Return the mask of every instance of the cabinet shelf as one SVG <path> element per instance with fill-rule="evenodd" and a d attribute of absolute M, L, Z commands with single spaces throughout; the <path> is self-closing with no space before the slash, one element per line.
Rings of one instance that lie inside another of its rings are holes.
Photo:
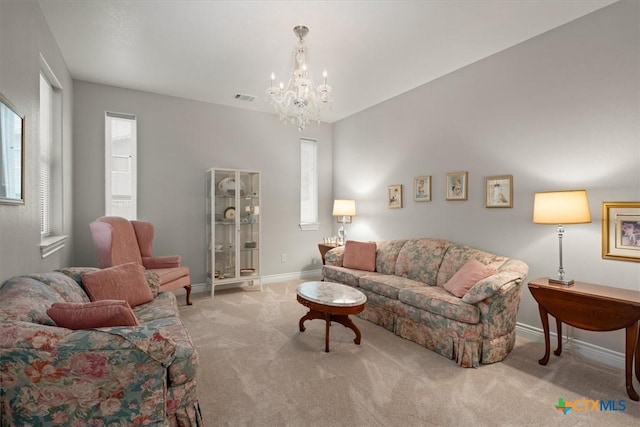
<path fill-rule="evenodd" d="M 258 283 L 262 291 L 261 274 L 260 198 L 260 172 L 229 169 L 212 168 L 207 171 L 207 206 L 206 210 L 207 220 L 206 236 L 208 249 L 207 254 L 206 276 L 213 298 L 216 285 L 236 283 L 241 285 L 247 283 L 254 285 Z M 235 209 L 235 218 L 226 218 L 230 209 Z M 251 247 L 245 247 L 245 242 L 253 242 Z M 247 269 L 255 272 L 251 274 L 246 274 Z"/>

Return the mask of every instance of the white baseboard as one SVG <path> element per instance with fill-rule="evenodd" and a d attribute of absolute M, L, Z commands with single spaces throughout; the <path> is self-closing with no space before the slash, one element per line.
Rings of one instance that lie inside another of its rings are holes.
<path fill-rule="evenodd" d="M 298 279 L 305 280 L 320 280 L 322 277 L 320 268 L 317 270 L 306 271 L 264 276 L 261 277 L 262 285 L 266 284 Z M 198 283 L 196 284 L 192 284 L 192 293 L 211 293 L 211 286 L 205 283 Z M 224 289 L 227 287 L 239 286 L 236 284 L 230 284 L 228 285 L 221 285 L 215 289 Z M 178 294 L 185 291 L 179 290 L 175 292 Z"/>
<path fill-rule="evenodd" d="M 625 354 L 582 341 L 574 339 L 570 336 L 563 335 L 563 351 L 567 351 L 606 365 L 612 367 L 625 370 Z M 516 330 L 517 335 L 530 340 L 538 342 L 544 342 L 543 330 L 532 326 L 521 323 L 517 323 Z M 553 351 L 557 345 L 557 333 L 550 331 L 551 350 Z"/>

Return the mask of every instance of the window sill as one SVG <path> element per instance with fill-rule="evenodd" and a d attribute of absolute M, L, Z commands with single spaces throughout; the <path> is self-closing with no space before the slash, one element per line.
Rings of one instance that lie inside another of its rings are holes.
<path fill-rule="evenodd" d="M 53 236 L 42 237 L 40 247 L 41 253 L 41 257 L 45 258 L 59 250 L 63 248 L 65 245 L 66 240 L 68 236 L 64 235 L 59 235 Z"/>
<path fill-rule="evenodd" d="M 300 223 L 299 226 L 301 230 L 305 231 L 309 231 L 318 230 L 319 228 L 319 224 L 317 223 Z"/>

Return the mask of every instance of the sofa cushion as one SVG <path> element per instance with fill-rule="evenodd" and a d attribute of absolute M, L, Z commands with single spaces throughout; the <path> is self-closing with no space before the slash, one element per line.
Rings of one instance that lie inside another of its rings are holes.
<path fill-rule="evenodd" d="M 495 272 L 494 268 L 487 266 L 476 260 L 472 259 L 465 263 L 443 286 L 445 290 L 458 297 L 462 298 L 473 285 L 479 281 L 491 275 Z"/>
<path fill-rule="evenodd" d="M 376 271 L 382 273 L 391 275 L 395 274 L 397 259 L 401 249 L 408 240 L 404 239 L 402 240 L 394 240 L 377 242 L 376 265 Z"/>
<path fill-rule="evenodd" d="M 322 270 L 322 275 L 327 281 L 340 283 L 348 285 L 355 287 L 359 287 L 359 280 L 361 276 L 373 274 L 373 273 L 361 270 L 350 269 L 342 267 L 335 266 L 325 265 Z"/>
<path fill-rule="evenodd" d="M 47 272 L 45 273 L 39 273 L 29 274 L 22 276 L 34 279 L 48 286 L 53 290 L 60 295 L 63 300 L 69 302 L 89 302 L 89 298 L 81 286 L 67 275 L 60 272 Z"/>
<path fill-rule="evenodd" d="M 28 322 L 44 325 L 55 326 L 54 322 L 46 313 L 47 309 L 55 302 L 64 302 L 62 296 L 53 289 L 45 284 L 32 278 L 21 276 L 8 279 L 0 288 L 0 322 L 4 321 L 15 322 L 17 321 Z"/>
<path fill-rule="evenodd" d="M 433 286 L 424 286 L 422 287 L 408 288 L 400 290 L 398 296 L 399 301 L 403 302 L 411 306 L 454 320 L 465 323 L 474 324 L 478 323 L 480 318 L 480 311 L 477 306 L 465 303 L 459 298 L 452 295 L 441 287 Z"/>
<path fill-rule="evenodd" d="M 136 263 L 128 263 L 83 274 L 82 279 L 91 301 L 106 300 L 126 300 L 132 307 L 149 302 L 153 299 L 152 293 L 147 283 L 143 266 Z"/>
<path fill-rule="evenodd" d="M 375 270 L 376 262 L 376 244 L 372 242 L 367 242 L 347 241 L 345 245 L 343 261 L 343 267 L 372 272 Z"/>
<path fill-rule="evenodd" d="M 410 287 L 416 287 L 427 286 L 423 283 L 409 279 L 391 275 L 375 274 L 377 275 L 367 275 L 360 278 L 359 283 L 360 288 L 365 289 L 374 293 L 380 295 L 393 299 L 398 299 L 398 294 L 399 290 Z"/>
<path fill-rule="evenodd" d="M 129 304 L 123 300 L 103 300 L 87 303 L 77 303 L 71 302 L 59 303 L 55 303 L 47 310 L 47 314 L 58 326 L 70 329 L 84 329 L 108 327 L 121 326 L 138 326 L 139 323 Z"/>
<path fill-rule="evenodd" d="M 471 259 L 475 259 L 483 264 L 498 270 L 509 258 L 497 255 L 461 244 L 452 244 L 447 250 L 443 258 L 442 263 L 437 273 L 437 285 L 442 286 L 449 281 L 454 274 L 461 269 L 464 264 Z"/>
<path fill-rule="evenodd" d="M 399 253 L 396 265 L 395 275 L 411 279 L 431 285 L 435 285 L 438 271 L 445 253 L 451 243 L 445 240 L 424 238 L 426 239 L 409 240 L 405 243 Z"/>

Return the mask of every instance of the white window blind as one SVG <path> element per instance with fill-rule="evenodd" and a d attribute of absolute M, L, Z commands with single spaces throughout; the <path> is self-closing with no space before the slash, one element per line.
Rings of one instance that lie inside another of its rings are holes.
<path fill-rule="evenodd" d="M 301 173 L 300 196 L 300 227 L 305 230 L 318 228 L 318 210 L 317 165 L 317 141 L 303 138 L 301 141 Z"/>
<path fill-rule="evenodd" d="M 52 135 L 53 127 L 53 88 L 44 75 L 40 74 L 40 137 L 39 176 L 39 191 L 41 236 L 44 237 L 51 235 L 51 188 L 52 178 L 51 174 L 52 168 L 52 147 L 53 139 Z"/>

